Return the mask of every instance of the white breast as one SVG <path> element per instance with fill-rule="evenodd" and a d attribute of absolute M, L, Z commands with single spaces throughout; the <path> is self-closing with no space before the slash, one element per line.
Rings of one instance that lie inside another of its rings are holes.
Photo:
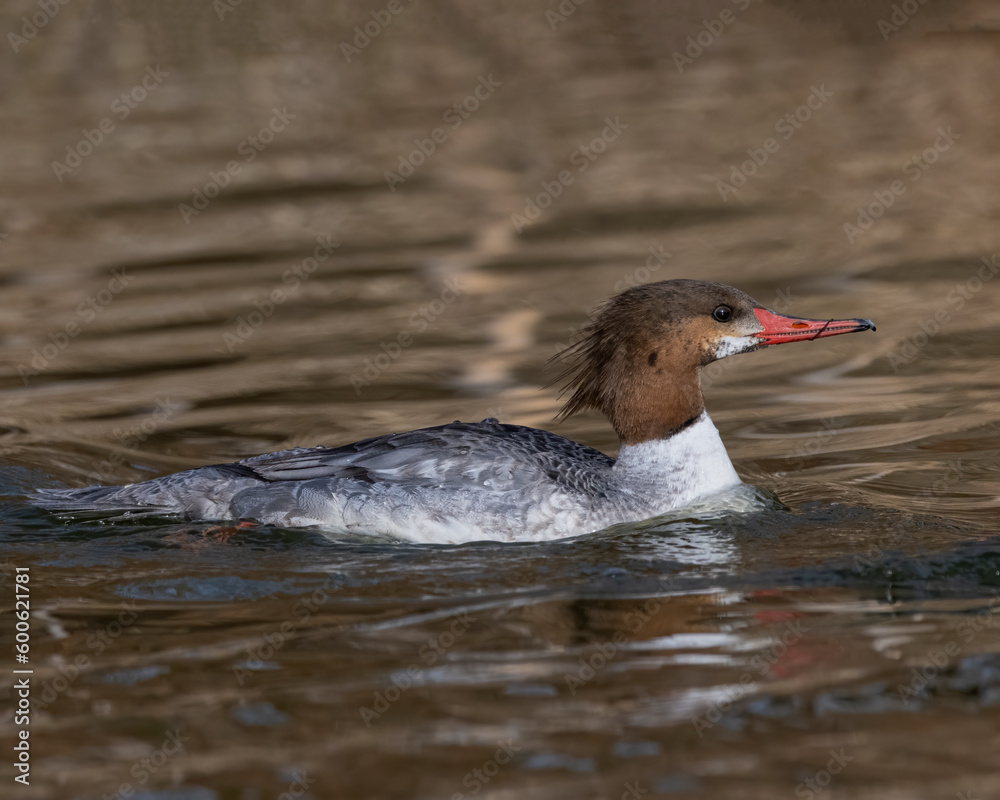
<path fill-rule="evenodd" d="M 652 513 L 658 514 L 686 505 L 700 498 L 726 490 L 741 483 L 717 430 L 707 413 L 703 412 L 698 421 L 668 439 L 650 441 L 634 445 L 623 445 L 613 470 L 623 491 L 648 494 Z"/>

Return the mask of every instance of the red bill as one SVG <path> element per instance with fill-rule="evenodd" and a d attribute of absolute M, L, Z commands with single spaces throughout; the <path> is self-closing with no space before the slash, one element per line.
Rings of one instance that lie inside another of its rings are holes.
<path fill-rule="evenodd" d="M 764 308 L 755 308 L 754 312 L 764 329 L 756 334 L 760 339 L 760 346 L 768 346 L 782 343 L 809 340 L 842 334 L 876 329 L 874 323 L 867 319 L 834 319 L 826 320 L 808 319 L 781 315 Z"/>

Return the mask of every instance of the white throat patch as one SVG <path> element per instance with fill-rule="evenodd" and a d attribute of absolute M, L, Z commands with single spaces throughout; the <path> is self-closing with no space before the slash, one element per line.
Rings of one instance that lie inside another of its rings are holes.
<path fill-rule="evenodd" d="M 739 337 L 727 336 L 721 338 L 718 343 L 715 355 L 716 360 L 732 355 L 741 353 L 746 351 L 757 344 L 757 337 L 753 336 L 745 336 Z"/>

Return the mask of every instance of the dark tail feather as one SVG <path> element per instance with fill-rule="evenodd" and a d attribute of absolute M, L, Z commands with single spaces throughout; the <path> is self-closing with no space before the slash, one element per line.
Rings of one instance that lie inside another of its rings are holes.
<path fill-rule="evenodd" d="M 95 486 L 76 489 L 39 489 L 29 498 L 35 505 L 55 512 L 88 512 L 151 513 L 162 512 L 164 508 L 146 503 L 139 503 L 128 496 L 127 487 L 117 486 Z"/>

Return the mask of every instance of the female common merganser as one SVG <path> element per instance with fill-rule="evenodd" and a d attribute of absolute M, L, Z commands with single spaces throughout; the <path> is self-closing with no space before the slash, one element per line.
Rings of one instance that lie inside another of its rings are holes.
<path fill-rule="evenodd" d="M 52 510 L 134 515 L 177 514 L 192 520 L 241 520 L 286 527 L 314 526 L 330 532 L 381 534 L 421 542 L 552 539 L 596 531 L 618 523 L 645 520 L 741 485 L 718 432 L 705 410 L 699 369 L 718 359 L 772 345 L 876 329 L 868 319 L 816 320 L 783 316 L 765 308 L 743 292 L 723 284 L 689 280 L 672 280 L 632 287 L 606 303 L 581 340 L 564 351 L 573 363 L 563 376 L 571 393 L 560 417 L 593 407 L 605 413 L 621 440 L 618 459 L 550 432 L 488 420 L 478 423 L 461 422 L 373 438 L 340 447 L 299 448 L 248 458 L 235 463 L 197 468 L 131 485 L 38 491 L 37 503 Z"/>

